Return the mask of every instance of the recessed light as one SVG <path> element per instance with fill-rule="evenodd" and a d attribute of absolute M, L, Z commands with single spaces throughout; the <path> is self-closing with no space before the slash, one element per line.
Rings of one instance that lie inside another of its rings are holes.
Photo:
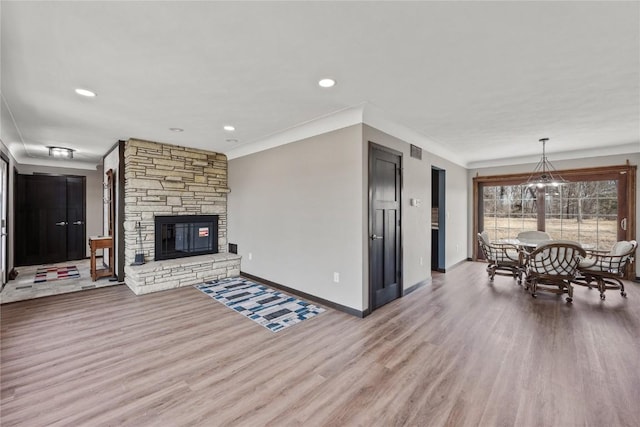
<path fill-rule="evenodd" d="M 231 125 L 226 125 L 222 128 L 226 131 L 230 131 L 228 132 L 235 131 L 235 127 Z"/>
<path fill-rule="evenodd" d="M 333 87 L 336 83 L 337 82 L 333 79 L 329 78 L 322 78 L 318 83 L 319 86 L 324 88 L 328 88 Z"/>
<path fill-rule="evenodd" d="M 238 141 L 237 139 L 232 138 L 224 140 L 229 143 L 237 143 Z"/>
<path fill-rule="evenodd" d="M 96 95 L 96 93 L 86 89 L 78 88 L 74 91 L 78 94 L 87 97 L 95 97 Z"/>
<path fill-rule="evenodd" d="M 169 128 L 170 131 L 175 132 L 183 132 L 184 130 L 185 129 L 174 127 Z"/>

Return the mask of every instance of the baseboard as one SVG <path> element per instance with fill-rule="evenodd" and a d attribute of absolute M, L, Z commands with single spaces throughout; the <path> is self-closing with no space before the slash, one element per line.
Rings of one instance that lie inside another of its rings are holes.
<path fill-rule="evenodd" d="M 369 310 L 362 311 L 327 300 L 286 286 L 242 271 L 240 271 L 240 275 L 246 278 L 262 283 L 266 285 L 295 295 L 312 301 L 345 313 L 361 318 L 365 317 L 369 314 Z"/>
<path fill-rule="evenodd" d="M 368 316 L 371 312 L 369 308 L 363 311 L 358 310 L 306 293 L 272 281 L 241 271 L 240 275 L 246 278 L 262 283 L 266 285 L 298 296 L 351 315 L 361 318 Z M 430 277 L 417 283 L 404 290 L 402 295 L 403 297 L 411 293 L 424 286 L 431 284 L 432 278 Z"/>
<path fill-rule="evenodd" d="M 431 284 L 432 280 L 432 278 L 430 277 L 417 283 L 408 288 L 403 290 L 403 297 L 426 285 Z"/>

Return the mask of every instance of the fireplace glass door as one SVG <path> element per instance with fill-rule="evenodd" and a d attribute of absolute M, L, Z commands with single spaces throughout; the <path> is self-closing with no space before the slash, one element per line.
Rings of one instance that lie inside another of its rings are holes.
<path fill-rule="evenodd" d="M 203 215 L 196 216 L 156 216 L 156 260 L 178 258 L 206 254 L 217 253 L 217 216 Z"/>

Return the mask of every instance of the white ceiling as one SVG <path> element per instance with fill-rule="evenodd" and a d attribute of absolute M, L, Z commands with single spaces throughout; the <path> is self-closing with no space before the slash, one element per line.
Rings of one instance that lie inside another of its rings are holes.
<path fill-rule="evenodd" d="M 640 152 L 640 2 L 179 2 L 0 2 L 1 25 L 2 140 L 21 163 L 47 164 L 46 145 L 64 146 L 78 150 L 71 166 L 93 168 L 118 140 L 133 137 L 224 152 L 232 157 L 362 120 L 463 165 L 474 166 L 517 157 L 532 158 L 540 154 L 539 138 L 549 137 L 548 151 L 552 160 L 554 153 L 571 152 L 571 156 Z M 329 75 L 339 82 L 332 89 L 320 89 L 316 81 Z M 78 86 L 98 92 L 96 99 L 82 98 L 73 92 Z M 230 123 L 238 129 L 232 135 L 221 128 Z M 181 134 L 169 131 L 170 127 L 185 128 Z"/>

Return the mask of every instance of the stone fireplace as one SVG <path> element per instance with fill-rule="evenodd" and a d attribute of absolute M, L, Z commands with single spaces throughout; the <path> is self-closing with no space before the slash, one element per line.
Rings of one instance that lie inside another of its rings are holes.
<path fill-rule="evenodd" d="M 225 154 L 140 140 L 131 139 L 125 143 L 125 195 L 124 202 L 125 282 L 137 294 L 200 283 L 204 281 L 240 275 L 240 256 L 227 252 L 227 160 Z M 160 223 L 160 238 L 162 246 L 162 223 L 169 217 L 176 219 L 170 227 L 165 227 L 164 242 L 165 248 L 172 256 L 160 255 L 156 240 L 158 231 L 156 224 Z M 136 254 L 144 254 L 145 264 L 133 266 Z"/>

